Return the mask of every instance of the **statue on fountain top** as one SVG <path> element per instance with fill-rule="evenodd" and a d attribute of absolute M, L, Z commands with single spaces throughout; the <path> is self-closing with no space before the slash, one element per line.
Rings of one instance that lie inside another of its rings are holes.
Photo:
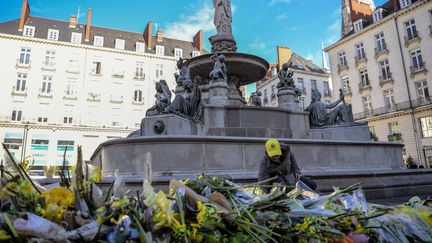
<path fill-rule="evenodd" d="M 213 0 L 213 4 L 215 9 L 214 21 L 214 25 L 215 25 L 217 29 L 217 33 L 220 35 L 232 35 L 232 16 L 231 5 L 230 0 Z"/>
<path fill-rule="evenodd" d="M 343 93 L 340 89 L 340 96 L 338 100 L 332 103 L 328 104 L 321 101 L 321 93 L 317 90 L 312 90 L 312 100 L 309 106 L 304 110 L 311 113 L 309 115 L 311 127 L 325 127 L 339 125 L 351 126 L 354 125 L 354 121 L 352 113 L 351 105 L 346 105 Z"/>
<path fill-rule="evenodd" d="M 171 92 L 167 83 L 165 80 L 159 80 L 161 81 L 155 83 L 156 94 L 155 97 L 156 98 L 155 105 L 150 108 L 146 111 L 146 116 L 152 116 L 161 114 L 165 109 L 167 107 L 171 104 Z"/>
<path fill-rule="evenodd" d="M 190 79 L 190 71 L 189 67 L 190 59 L 184 59 L 180 57 L 180 58 L 177 62 L 177 64 L 176 64 L 179 71 L 179 74 L 174 74 L 176 82 L 179 87 L 181 87 L 184 80 L 189 79 Z"/>
<path fill-rule="evenodd" d="M 222 54 L 214 54 L 216 55 L 212 55 L 211 59 L 215 62 L 213 70 L 210 72 L 209 76 L 211 80 L 228 80 L 227 71 L 227 67 L 225 63 L 225 56 Z"/>

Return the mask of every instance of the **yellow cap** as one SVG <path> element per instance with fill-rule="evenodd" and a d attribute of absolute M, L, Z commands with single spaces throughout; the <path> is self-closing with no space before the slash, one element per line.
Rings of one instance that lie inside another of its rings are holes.
<path fill-rule="evenodd" d="M 266 151 L 269 157 L 277 156 L 281 156 L 282 154 L 282 153 L 279 141 L 275 139 L 268 139 L 265 145 Z"/>

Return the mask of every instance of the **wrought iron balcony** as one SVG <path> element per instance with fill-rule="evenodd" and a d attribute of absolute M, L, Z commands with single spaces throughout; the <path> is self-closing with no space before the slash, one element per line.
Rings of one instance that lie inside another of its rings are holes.
<path fill-rule="evenodd" d="M 92 93 L 92 92 L 88 94 L 90 96 L 87 99 L 87 101 L 92 102 L 100 102 L 101 100 L 101 95 L 96 93 Z"/>
<path fill-rule="evenodd" d="M 134 80 L 141 80 L 139 81 L 145 80 L 145 74 L 143 73 L 134 73 Z"/>
<path fill-rule="evenodd" d="M 370 82 L 360 82 L 359 85 L 359 91 L 362 92 L 367 90 L 371 90 L 372 88 L 370 84 Z"/>
<path fill-rule="evenodd" d="M 367 63 L 367 60 L 366 55 L 363 54 L 362 56 L 357 56 L 355 57 L 355 61 L 356 67 L 357 67 L 362 64 L 365 63 Z"/>
<path fill-rule="evenodd" d="M 31 69 L 31 62 L 29 59 L 28 63 L 25 63 L 25 61 L 21 62 L 20 59 L 17 59 L 16 64 L 16 68 L 29 69 Z"/>
<path fill-rule="evenodd" d="M 412 34 L 404 37 L 405 43 L 405 47 L 407 47 L 408 48 L 411 44 L 416 43 L 420 43 L 421 39 L 418 34 L 418 31 L 417 31 Z"/>
<path fill-rule="evenodd" d="M 414 66 L 414 65 L 410 67 L 411 74 L 411 78 L 413 78 L 418 74 L 423 73 L 427 73 L 427 71 L 425 67 L 425 63 L 423 62 L 419 64 L 420 65 Z"/>
<path fill-rule="evenodd" d="M 384 42 L 383 47 L 376 47 L 374 48 L 375 52 L 375 58 L 377 59 L 382 55 L 387 55 L 389 54 L 389 50 L 388 50 L 386 45 Z"/>
<path fill-rule="evenodd" d="M 339 63 L 338 66 L 338 72 L 339 74 L 344 71 L 348 71 L 349 68 L 347 64 L 343 64 Z"/>
<path fill-rule="evenodd" d="M 122 104 L 123 102 L 123 96 L 118 97 L 112 96 L 111 95 L 110 102 L 110 103 L 115 104 Z"/>
<path fill-rule="evenodd" d="M 21 88 L 22 89 L 17 89 L 16 86 L 13 86 L 12 90 L 11 95 L 16 96 L 27 96 L 27 87 L 23 89 Z"/>
<path fill-rule="evenodd" d="M 386 75 L 388 76 L 382 76 L 382 74 L 379 78 L 379 83 L 381 87 L 388 83 L 391 84 L 395 83 L 394 82 L 393 77 L 392 79 L 392 74 L 391 72 Z"/>
<path fill-rule="evenodd" d="M 125 71 L 121 71 L 119 72 L 113 72 L 112 76 L 113 78 L 122 79 L 125 77 Z"/>
<path fill-rule="evenodd" d="M 42 65 L 42 66 L 41 70 L 44 71 L 53 71 L 57 70 L 55 68 L 55 63 L 47 63 L 43 62 Z"/>
<path fill-rule="evenodd" d="M 41 89 L 39 89 L 39 92 L 38 97 L 41 98 L 53 98 L 53 90 L 48 91 L 44 91 Z"/>
<path fill-rule="evenodd" d="M 69 94 L 66 90 L 65 92 L 65 95 L 63 97 L 64 100 L 77 100 L 77 93 L 75 92 L 69 92 Z"/>
<path fill-rule="evenodd" d="M 135 97 L 132 97 L 132 105 L 136 105 L 139 106 L 144 105 L 144 101 L 142 98 L 141 101 L 135 99 Z"/>

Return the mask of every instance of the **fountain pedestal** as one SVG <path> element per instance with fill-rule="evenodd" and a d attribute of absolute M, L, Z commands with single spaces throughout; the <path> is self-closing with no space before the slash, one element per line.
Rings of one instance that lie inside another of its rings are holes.
<path fill-rule="evenodd" d="M 283 88 L 279 89 L 277 94 L 278 100 L 278 108 L 283 110 L 290 111 L 297 111 L 299 110 L 298 105 L 296 100 L 296 96 L 295 91 L 293 88 Z"/>
<path fill-rule="evenodd" d="M 237 44 L 233 36 L 229 34 L 219 34 L 209 38 L 209 40 L 212 46 L 212 53 L 231 52 L 237 52 Z"/>
<path fill-rule="evenodd" d="M 228 105 L 229 103 L 229 98 L 230 88 L 225 79 L 219 79 L 215 80 L 211 80 L 210 82 L 208 96 L 208 102 L 210 105 L 223 106 Z"/>

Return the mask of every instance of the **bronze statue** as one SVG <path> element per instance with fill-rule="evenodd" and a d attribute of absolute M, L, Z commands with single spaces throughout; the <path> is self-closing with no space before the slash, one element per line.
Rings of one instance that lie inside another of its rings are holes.
<path fill-rule="evenodd" d="M 215 80 L 221 79 L 226 80 L 228 80 L 227 73 L 227 67 L 225 63 L 225 56 L 222 54 L 216 54 L 212 56 L 211 59 L 215 62 L 213 70 L 211 71 L 209 75 L 210 79 Z"/>
<path fill-rule="evenodd" d="M 353 120 L 352 111 L 350 105 L 346 105 L 344 100 L 344 96 L 342 90 L 340 90 L 340 98 L 336 101 L 330 104 L 327 104 L 321 101 L 321 93 L 316 90 L 312 90 L 312 100 L 310 104 L 305 111 L 310 112 L 309 116 L 310 122 L 311 127 L 321 127 L 339 125 L 353 125 L 354 121 Z M 344 104 L 339 105 L 342 101 Z M 326 110 L 330 110 L 329 112 Z"/>
<path fill-rule="evenodd" d="M 159 80 L 161 81 L 155 83 L 156 94 L 155 97 L 156 98 L 155 105 L 150 108 L 146 111 L 146 116 L 150 116 L 157 115 L 161 114 L 165 109 L 167 107 L 171 104 L 171 92 L 165 80 Z"/>
<path fill-rule="evenodd" d="M 218 35 L 223 35 L 225 34 L 232 35 L 232 18 L 231 5 L 230 0 L 213 0 L 213 4 L 215 9 L 214 20 L 214 25 L 215 25 L 217 29 Z"/>
<path fill-rule="evenodd" d="M 278 76 L 279 80 L 280 80 L 276 87 L 277 89 L 286 88 L 295 88 L 293 77 L 293 71 L 292 73 L 289 69 L 289 65 L 286 63 L 284 65 L 283 63 L 282 69 L 279 71 Z"/>

